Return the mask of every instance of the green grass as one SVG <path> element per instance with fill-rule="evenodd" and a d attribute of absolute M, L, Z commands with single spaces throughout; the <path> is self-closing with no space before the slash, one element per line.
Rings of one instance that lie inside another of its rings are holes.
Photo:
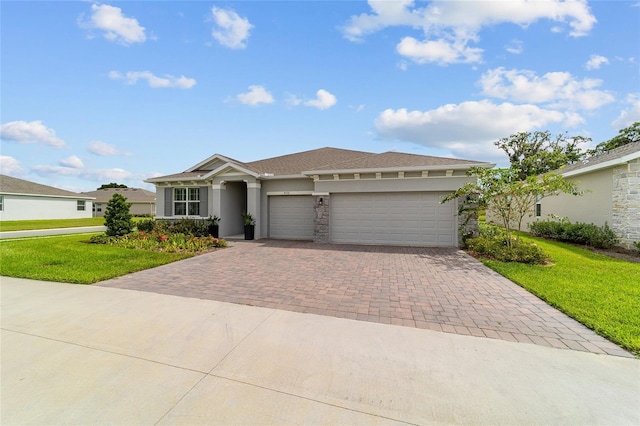
<path fill-rule="evenodd" d="M 99 226 L 104 225 L 104 217 L 91 217 L 93 218 L 75 219 L 41 220 L 2 221 L 0 221 L 0 231 L 8 231 L 31 230 L 43 229 L 64 228 L 74 227 L 95 226 Z"/>
<path fill-rule="evenodd" d="M 180 260 L 193 256 L 188 254 L 164 253 L 85 243 L 91 236 L 85 235 L 75 235 L 0 241 L 0 275 L 21 278 L 49 281 L 89 284 Z"/>
<path fill-rule="evenodd" d="M 640 356 L 640 264 L 617 259 L 594 253 L 588 250 L 562 243 L 526 236 L 521 238 L 534 241 L 553 259 L 554 265 L 540 266 L 484 260 L 483 263 L 507 278 L 515 282 L 555 307 L 603 336 Z"/>

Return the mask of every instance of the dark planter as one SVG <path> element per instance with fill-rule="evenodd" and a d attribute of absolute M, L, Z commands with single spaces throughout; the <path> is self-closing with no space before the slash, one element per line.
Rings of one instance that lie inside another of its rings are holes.
<path fill-rule="evenodd" d="M 255 225 L 244 225 L 244 239 L 247 240 L 252 240 L 254 239 Z"/>
<path fill-rule="evenodd" d="M 209 225 L 208 228 L 208 233 L 215 238 L 219 238 L 219 225 Z"/>

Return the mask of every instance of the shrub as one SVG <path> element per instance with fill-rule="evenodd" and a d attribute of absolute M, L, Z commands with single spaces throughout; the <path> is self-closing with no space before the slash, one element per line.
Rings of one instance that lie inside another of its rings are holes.
<path fill-rule="evenodd" d="M 138 231 L 149 232 L 153 231 L 155 227 L 156 223 L 156 221 L 152 219 L 148 219 L 150 220 L 145 220 L 137 222 L 137 229 Z"/>
<path fill-rule="evenodd" d="M 106 234 L 109 236 L 120 236 L 125 235 L 131 232 L 134 226 L 131 218 L 130 209 L 130 204 L 126 202 L 126 198 L 120 194 L 115 193 L 107 204 L 105 212 L 105 226 L 107 227 Z"/>
<path fill-rule="evenodd" d="M 601 227 L 593 224 L 579 223 L 581 222 L 573 223 L 565 219 L 558 221 L 547 220 L 534 222 L 529 225 L 532 235 L 577 244 L 586 245 L 597 248 L 610 248 L 619 242 L 619 239 L 607 223 Z"/>
<path fill-rule="evenodd" d="M 640 241 L 635 241 L 637 242 L 633 242 L 633 245 L 637 253 L 640 254 Z"/>
<path fill-rule="evenodd" d="M 511 239 L 511 245 L 508 244 L 507 238 L 509 238 L 503 228 L 486 225 L 480 225 L 480 235 L 476 238 L 472 238 L 466 241 L 469 250 L 486 257 L 505 262 L 516 262 L 530 264 L 544 264 L 549 260 L 548 256 L 535 243 L 531 243 L 518 239 Z"/>

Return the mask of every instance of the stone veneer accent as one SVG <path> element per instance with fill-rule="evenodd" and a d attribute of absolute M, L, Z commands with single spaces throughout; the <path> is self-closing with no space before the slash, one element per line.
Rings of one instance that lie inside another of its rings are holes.
<path fill-rule="evenodd" d="M 320 195 L 314 196 L 315 217 L 314 220 L 314 242 L 319 243 L 330 243 L 330 229 L 329 225 L 330 207 L 330 196 L 328 195 Z"/>
<path fill-rule="evenodd" d="M 640 241 L 640 159 L 635 159 L 623 165 L 618 166 L 613 169 L 613 184 L 612 199 L 613 200 L 611 229 L 620 237 L 620 245 L 629 249 L 633 249 L 633 242 Z"/>

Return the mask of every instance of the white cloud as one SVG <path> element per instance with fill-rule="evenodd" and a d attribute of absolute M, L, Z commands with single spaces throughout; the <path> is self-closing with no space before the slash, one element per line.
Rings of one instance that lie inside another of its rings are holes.
<path fill-rule="evenodd" d="M 246 47 L 246 42 L 250 35 L 250 31 L 254 27 L 247 18 L 242 18 L 234 11 L 230 9 L 226 10 L 215 6 L 211 8 L 214 25 L 212 32 L 212 36 L 223 46 L 233 49 L 242 49 Z"/>
<path fill-rule="evenodd" d="M 92 13 L 88 21 L 79 20 L 80 26 L 84 28 L 102 30 L 106 39 L 126 45 L 145 42 L 147 38 L 145 32 L 145 28 L 141 26 L 136 19 L 124 16 L 121 9 L 117 7 L 104 4 L 100 5 L 93 4 L 91 7 Z"/>
<path fill-rule="evenodd" d="M 333 94 L 323 89 L 321 89 L 316 92 L 316 99 L 306 101 L 304 104 L 306 106 L 313 107 L 317 108 L 321 110 L 327 109 L 333 106 L 337 103 L 337 98 Z"/>
<path fill-rule="evenodd" d="M 461 41 L 440 39 L 438 40 L 427 40 L 421 42 L 412 37 L 404 37 L 396 47 L 397 52 L 401 55 L 410 59 L 419 64 L 434 62 L 442 65 L 456 63 L 467 63 L 480 62 L 482 57 L 483 50 L 479 48 L 473 48 L 466 45 L 466 42 Z"/>
<path fill-rule="evenodd" d="M 626 100 L 629 105 L 629 108 L 623 110 L 615 120 L 610 125 L 615 129 L 620 129 L 628 127 L 634 123 L 640 121 L 640 92 L 634 93 L 628 95 Z"/>
<path fill-rule="evenodd" d="M 513 39 L 506 47 L 505 45 L 505 50 L 510 53 L 515 54 L 519 54 L 523 53 L 524 50 L 522 41 L 517 39 Z"/>
<path fill-rule="evenodd" d="M 605 57 L 600 55 L 595 54 L 591 54 L 590 58 L 586 64 L 586 68 L 589 70 L 599 69 L 603 64 L 608 64 L 609 62 L 608 58 Z"/>
<path fill-rule="evenodd" d="M 102 169 L 95 169 L 77 168 L 61 166 L 37 165 L 30 168 L 37 174 L 44 177 L 55 176 L 73 176 L 92 181 L 100 182 L 109 181 L 122 181 L 135 178 L 136 177 L 133 173 L 120 168 Z"/>
<path fill-rule="evenodd" d="M 64 141 L 57 137 L 54 130 L 45 126 L 40 120 L 28 122 L 22 121 L 16 121 L 10 122 L 0 125 L 0 139 L 17 142 L 21 144 L 38 143 L 56 148 L 64 148 L 66 145 Z"/>
<path fill-rule="evenodd" d="M 485 72 L 479 81 L 483 94 L 496 98 L 520 102 L 546 104 L 555 108 L 559 107 L 588 110 L 596 109 L 615 100 L 612 94 L 606 91 L 595 89 L 602 84 L 602 80 L 586 78 L 582 80 L 575 79 L 569 72 L 549 72 L 540 77 L 530 70 L 508 70 L 501 67 Z"/>
<path fill-rule="evenodd" d="M 120 151 L 116 146 L 100 141 L 93 141 L 89 143 L 87 150 L 91 153 L 100 156 L 130 156 L 133 155 L 129 152 Z"/>
<path fill-rule="evenodd" d="M 287 94 L 286 98 L 285 99 L 285 103 L 289 106 L 295 106 L 293 107 L 300 105 L 303 101 L 295 95 L 293 94 Z"/>
<path fill-rule="evenodd" d="M 500 138 L 517 132 L 543 128 L 550 124 L 557 123 L 572 127 L 582 123 L 583 119 L 577 114 L 544 109 L 534 105 L 517 105 L 509 103 L 496 104 L 488 100 L 481 101 L 469 101 L 458 104 L 450 104 L 428 111 L 409 111 L 405 109 L 386 109 L 375 119 L 375 129 L 379 137 L 386 140 L 398 140 L 412 142 L 439 149 L 447 149 L 457 156 L 471 158 L 497 158 L 500 152 L 493 146 L 493 142 Z"/>
<path fill-rule="evenodd" d="M 261 104 L 271 104 L 275 101 L 273 97 L 263 86 L 257 85 L 250 85 L 249 88 L 249 92 L 236 95 L 237 100 L 243 104 L 254 106 Z"/>
<path fill-rule="evenodd" d="M 406 56 L 420 63 L 434 62 L 440 63 L 480 62 L 482 49 L 470 47 L 469 43 L 478 42 L 481 28 L 507 23 L 525 27 L 537 21 L 545 19 L 569 26 L 570 36 L 577 37 L 587 35 L 597 20 L 591 13 L 585 0 L 550 0 L 543 2 L 523 0 L 515 0 L 496 2 L 434 0 L 424 7 L 417 7 L 413 0 L 391 1 L 369 0 L 370 12 L 351 17 L 346 26 L 342 28 L 344 37 L 352 41 L 360 41 L 367 35 L 391 26 L 403 26 L 422 29 L 425 40 L 421 42 L 412 37 L 405 37 L 396 48 L 399 54 Z M 519 50 L 517 46 L 511 49 L 515 52 Z"/>
<path fill-rule="evenodd" d="M 10 156 L 0 155 L 0 173 L 5 175 L 18 176 L 22 174 L 23 170 L 20 165 L 18 160 Z"/>
<path fill-rule="evenodd" d="M 128 72 L 124 75 L 118 71 L 110 71 L 108 75 L 110 79 L 119 80 L 124 80 L 126 84 L 134 85 L 139 79 L 146 80 L 150 88 L 172 88 L 189 89 L 196 85 L 196 79 L 188 78 L 184 76 L 176 77 L 170 75 L 166 75 L 162 77 L 159 77 L 148 71 L 142 71 Z"/>
<path fill-rule="evenodd" d="M 59 165 L 66 167 L 72 168 L 81 169 L 85 166 L 84 165 L 81 159 L 75 155 L 73 155 L 65 159 L 59 161 Z"/>

